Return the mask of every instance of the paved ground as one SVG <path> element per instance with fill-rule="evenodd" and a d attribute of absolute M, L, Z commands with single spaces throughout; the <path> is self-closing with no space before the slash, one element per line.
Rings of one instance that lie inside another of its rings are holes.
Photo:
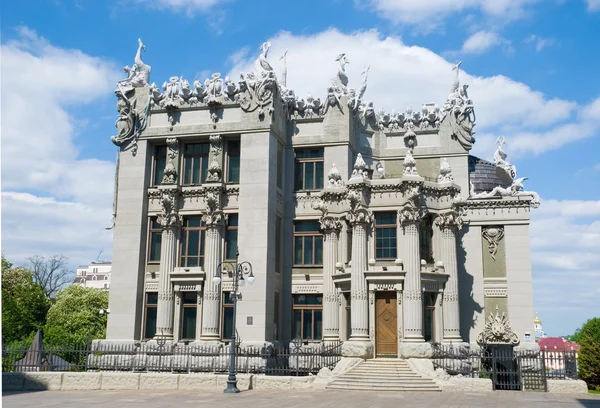
<path fill-rule="evenodd" d="M 3 393 L 2 404 L 6 408 L 85 407 L 110 408 L 133 407 L 156 408 L 172 407 L 183 408 L 190 407 L 299 408 L 316 408 L 325 407 L 348 408 L 360 407 L 385 408 L 424 407 L 422 408 L 485 407 L 587 407 L 600 408 L 600 395 L 568 395 L 541 393 L 504 392 L 482 393 L 410 393 L 343 391 L 254 390 L 243 392 L 237 395 L 224 394 L 219 391 L 186 392 L 180 391 L 159 392 L 133 391 L 97 391 L 77 392 L 53 391 L 10 393 Z"/>

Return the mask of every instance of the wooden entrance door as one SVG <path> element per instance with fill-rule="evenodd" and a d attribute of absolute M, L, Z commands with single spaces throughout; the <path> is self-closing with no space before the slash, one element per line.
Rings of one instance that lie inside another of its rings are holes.
<path fill-rule="evenodd" d="M 376 330 L 375 334 L 376 348 L 376 356 L 397 356 L 398 343 L 397 322 L 397 312 L 396 291 L 387 291 L 385 292 L 376 292 L 375 313 L 375 324 Z"/>

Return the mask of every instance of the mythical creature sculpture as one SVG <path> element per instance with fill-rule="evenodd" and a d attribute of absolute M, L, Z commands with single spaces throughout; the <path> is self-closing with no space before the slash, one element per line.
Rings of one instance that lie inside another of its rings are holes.
<path fill-rule="evenodd" d="M 520 342 L 518 335 L 512 330 L 508 318 L 503 311 L 502 315 L 499 312 L 498 306 L 496 306 L 495 314 L 490 312 L 483 331 L 478 334 L 477 343 L 481 346 L 488 344 L 509 344 L 515 346 L 519 344 Z"/>
<path fill-rule="evenodd" d="M 170 77 L 168 83 L 166 80 L 163 84 L 164 95 L 165 99 L 170 100 L 175 100 L 179 99 L 180 89 L 181 84 L 180 82 L 180 78 L 176 76 Z"/>
<path fill-rule="evenodd" d="M 362 99 L 367 88 L 368 73 L 370 69 L 370 65 L 365 68 L 365 70 L 360 74 L 364 77 L 360 87 L 356 93 L 353 99 L 348 102 L 350 106 L 353 110 L 355 114 L 358 114 L 361 107 Z"/>
<path fill-rule="evenodd" d="M 498 145 L 497 149 L 494 154 L 494 162 L 496 166 L 504 170 L 508 176 L 513 180 L 516 176 L 516 167 L 510 163 L 506 160 L 507 156 L 503 149 L 503 145 L 506 143 L 504 135 L 497 138 L 496 143 Z"/>
<path fill-rule="evenodd" d="M 453 68 L 456 72 L 455 78 L 452 85 L 451 90 L 445 103 L 442 108 L 443 114 L 443 118 L 440 124 L 441 131 L 445 130 L 451 134 L 451 137 L 459 142 L 464 149 L 470 150 L 474 142 L 473 133 L 473 128 L 475 124 L 475 115 L 472 101 L 468 97 L 467 91 L 468 85 L 465 85 L 460 89 L 459 74 L 459 69 L 461 62 L 458 62 Z"/>
<path fill-rule="evenodd" d="M 181 80 L 181 77 L 180 79 L 180 92 L 179 96 L 182 101 L 186 103 L 188 103 L 193 96 L 194 98 L 194 92 L 191 88 L 189 83 L 188 80 Z"/>
<path fill-rule="evenodd" d="M 470 197 L 475 199 L 484 198 L 515 196 L 532 196 L 533 198 L 531 202 L 532 207 L 537 208 L 540 204 L 539 196 L 536 192 L 524 190 L 523 182 L 529 178 L 526 177 L 522 177 L 513 180 L 512 184 L 509 187 L 505 188 L 501 186 L 497 186 L 489 192 L 475 193 L 473 183 L 470 184 Z"/>
<path fill-rule="evenodd" d="M 229 76 L 225 76 L 225 89 L 224 93 L 231 99 L 233 99 L 238 90 L 237 84 L 231 80 Z"/>
<path fill-rule="evenodd" d="M 117 91 L 124 95 L 132 89 L 132 88 L 148 86 L 149 84 L 149 76 L 151 71 L 151 67 L 143 62 L 141 58 L 141 52 L 147 50 L 141 39 L 138 38 L 138 47 L 136 55 L 134 59 L 134 63 L 132 67 L 126 66 L 125 65 L 124 70 L 127 74 L 129 76 L 125 79 L 118 81 L 117 86 Z"/>
<path fill-rule="evenodd" d="M 344 52 L 336 57 L 336 62 L 339 62 L 339 67 L 338 71 L 336 75 L 332 80 L 332 84 L 336 92 L 343 95 L 348 93 L 347 87 L 348 83 L 348 77 L 346 73 L 345 68 L 349 63 L 349 62 Z"/>
<path fill-rule="evenodd" d="M 204 85 L 206 89 L 207 96 L 209 104 L 219 104 L 223 89 L 223 79 L 221 78 L 221 74 L 217 72 L 212 74 L 210 79 L 206 79 Z"/>

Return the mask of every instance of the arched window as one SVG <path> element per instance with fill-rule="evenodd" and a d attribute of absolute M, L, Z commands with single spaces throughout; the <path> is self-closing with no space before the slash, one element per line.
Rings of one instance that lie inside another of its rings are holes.
<path fill-rule="evenodd" d="M 97 277 L 95 274 L 92 279 L 95 281 L 96 279 L 97 281 Z"/>

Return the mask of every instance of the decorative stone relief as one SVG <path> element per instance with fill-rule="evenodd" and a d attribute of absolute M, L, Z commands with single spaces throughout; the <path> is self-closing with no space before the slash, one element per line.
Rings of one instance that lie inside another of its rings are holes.
<path fill-rule="evenodd" d="M 321 200 L 320 200 L 313 203 L 312 208 L 318 210 L 322 212 L 322 216 L 319 220 L 321 230 L 326 233 L 331 232 L 339 233 L 341 230 L 343 225 L 340 217 L 334 216 L 329 214 L 327 205 Z"/>
<path fill-rule="evenodd" d="M 473 133 L 473 128 L 475 124 L 475 115 L 472 101 L 469 98 L 467 92 L 468 85 L 464 85 L 460 88 L 459 75 L 459 69 L 461 62 L 458 62 L 453 68 L 456 72 L 455 78 L 446 101 L 442 108 L 443 113 L 443 117 L 440 124 L 440 131 L 446 129 L 453 139 L 458 141 L 461 146 L 467 151 L 471 149 L 474 142 Z"/>
<path fill-rule="evenodd" d="M 361 153 L 358 153 L 357 158 L 354 165 L 352 174 L 350 179 L 353 180 L 361 180 L 368 179 L 368 173 L 366 170 L 366 164 L 363 158 L 362 157 Z"/>
<path fill-rule="evenodd" d="M 177 227 L 181 224 L 182 220 L 178 213 L 178 203 L 179 189 L 176 187 L 172 187 L 168 188 L 160 188 L 161 198 L 161 213 L 158 217 L 159 224 L 164 228 Z"/>
<path fill-rule="evenodd" d="M 332 167 L 328 173 L 328 186 L 331 187 L 342 187 L 343 185 L 342 178 L 341 174 L 334 163 L 333 163 Z"/>
<path fill-rule="evenodd" d="M 420 301 L 422 297 L 421 296 L 421 291 L 415 290 L 404 290 L 405 300 L 412 301 Z"/>
<path fill-rule="evenodd" d="M 208 187 L 206 190 L 205 200 L 208 212 L 202 216 L 202 221 L 208 226 L 221 225 L 225 218 L 226 217 L 221 208 L 221 196 L 223 191 L 221 186 L 216 186 L 214 187 Z"/>
<path fill-rule="evenodd" d="M 498 145 L 497 149 L 494 154 L 494 161 L 495 165 L 505 171 L 508 176 L 513 180 L 516 176 L 516 167 L 507 161 L 506 162 L 507 154 L 503 151 L 503 146 L 506 142 L 504 135 L 497 138 L 496 143 Z"/>
<path fill-rule="evenodd" d="M 117 131 L 117 135 L 111 137 L 111 141 L 116 145 L 125 149 L 131 149 L 133 155 L 137 154 L 137 141 L 141 133 L 145 128 L 147 124 L 147 119 L 151 104 L 150 89 L 148 84 L 151 67 L 143 62 L 141 58 L 141 51 L 147 49 L 139 38 L 138 41 L 138 49 L 134 61 L 136 62 L 131 69 L 127 65 L 124 69 L 128 74 L 128 78 L 118 81 L 115 93 L 118 99 L 117 104 L 117 109 L 119 116 L 115 124 Z"/>
<path fill-rule="evenodd" d="M 176 184 L 178 175 L 176 163 L 179 153 L 179 143 L 177 138 L 167 138 L 168 156 L 169 159 L 165 167 L 162 182 L 162 184 Z"/>
<path fill-rule="evenodd" d="M 394 110 L 388 113 L 384 109 L 380 109 L 378 113 L 374 115 L 376 120 L 378 129 L 383 132 L 399 132 L 417 129 L 423 130 L 439 128 L 441 119 L 440 108 L 434 103 L 427 103 L 422 105 L 421 112 L 413 111 L 412 107 L 408 106 L 404 112 L 398 113 Z"/>
<path fill-rule="evenodd" d="M 460 231 L 464 223 L 461 212 L 456 211 L 452 210 L 450 211 L 444 212 L 437 215 L 435 219 L 435 224 L 441 229 L 449 227 L 457 226 Z"/>
<path fill-rule="evenodd" d="M 345 68 L 349 63 L 349 62 L 345 53 L 339 54 L 335 61 L 339 63 L 339 68 L 336 74 L 332 80 L 333 90 L 339 99 L 340 96 L 348 94 L 348 87 L 347 89 L 348 81 L 348 77 Z"/>
<path fill-rule="evenodd" d="M 442 158 L 440 162 L 440 174 L 437 179 L 438 183 L 450 183 L 454 181 L 453 177 L 451 173 L 451 168 L 446 158 Z"/>
<path fill-rule="evenodd" d="M 492 259 L 496 260 L 495 256 L 497 253 L 498 247 L 500 242 L 504 236 L 504 229 L 501 227 L 486 227 L 488 228 L 483 228 L 482 233 L 483 238 L 488 242 L 488 251 L 490 252 Z"/>
<path fill-rule="evenodd" d="M 515 346 L 519 344 L 520 342 L 517 334 L 513 332 L 508 319 L 504 312 L 500 315 L 497 305 L 495 313 L 491 312 L 486 322 L 484 330 L 480 332 L 477 338 L 477 343 L 481 346 L 487 344 L 509 344 Z"/>
<path fill-rule="evenodd" d="M 404 169 L 403 172 L 403 176 L 409 175 L 413 176 L 417 176 L 419 175 L 417 171 L 416 165 L 416 161 L 409 150 L 408 150 L 404 159 L 403 164 Z"/>
<path fill-rule="evenodd" d="M 246 112 L 252 112 L 259 109 L 259 118 L 262 120 L 265 114 L 263 108 L 272 103 L 273 99 L 273 94 L 277 87 L 277 82 L 275 73 L 267 58 L 268 51 L 271 45 L 268 41 L 261 45 L 261 53 L 255 62 L 254 71 L 246 74 L 242 73 L 239 85 L 239 92 L 237 95 L 237 100 L 241 107 Z"/>
<path fill-rule="evenodd" d="M 348 193 L 348 198 L 350 202 L 350 209 L 346 215 L 346 220 L 351 224 L 360 223 L 371 224 L 374 218 L 373 213 L 362 203 L 361 194 L 358 192 L 353 190 Z"/>
<path fill-rule="evenodd" d="M 367 106 L 362 103 L 362 99 L 366 91 L 367 85 L 368 73 L 370 69 L 370 65 L 365 68 L 365 70 L 360 74 L 363 76 L 363 80 L 359 89 L 355 94 L 354 98 L 348 101 L 349 107 L 353 112 L 356 117 L 361 115 L 365 117 L 364 112 Z"/>
<path fill-rule="evenodd" d="M 327 113 L 330 107 L 335 107 L 336 105 L 341 112 L 342 108 L 339 99 L 338 95 L 335 93 L 335 89 L 334 87 L 330 87 L 327 89 L 327 93 L 325 105 L 323 110 L 323 114 Z"/>
<path fill-rule="evenodd" d="M 209 182 L 220 182 L 222 177 L 222 169 L 220 163 L 222 159 L 221 155 L 222 149 L 222 139 L 220 135 L 209 135 L 210 147 L 210 163 L 208 167 L 208 173 L 206 181 Z"/>

